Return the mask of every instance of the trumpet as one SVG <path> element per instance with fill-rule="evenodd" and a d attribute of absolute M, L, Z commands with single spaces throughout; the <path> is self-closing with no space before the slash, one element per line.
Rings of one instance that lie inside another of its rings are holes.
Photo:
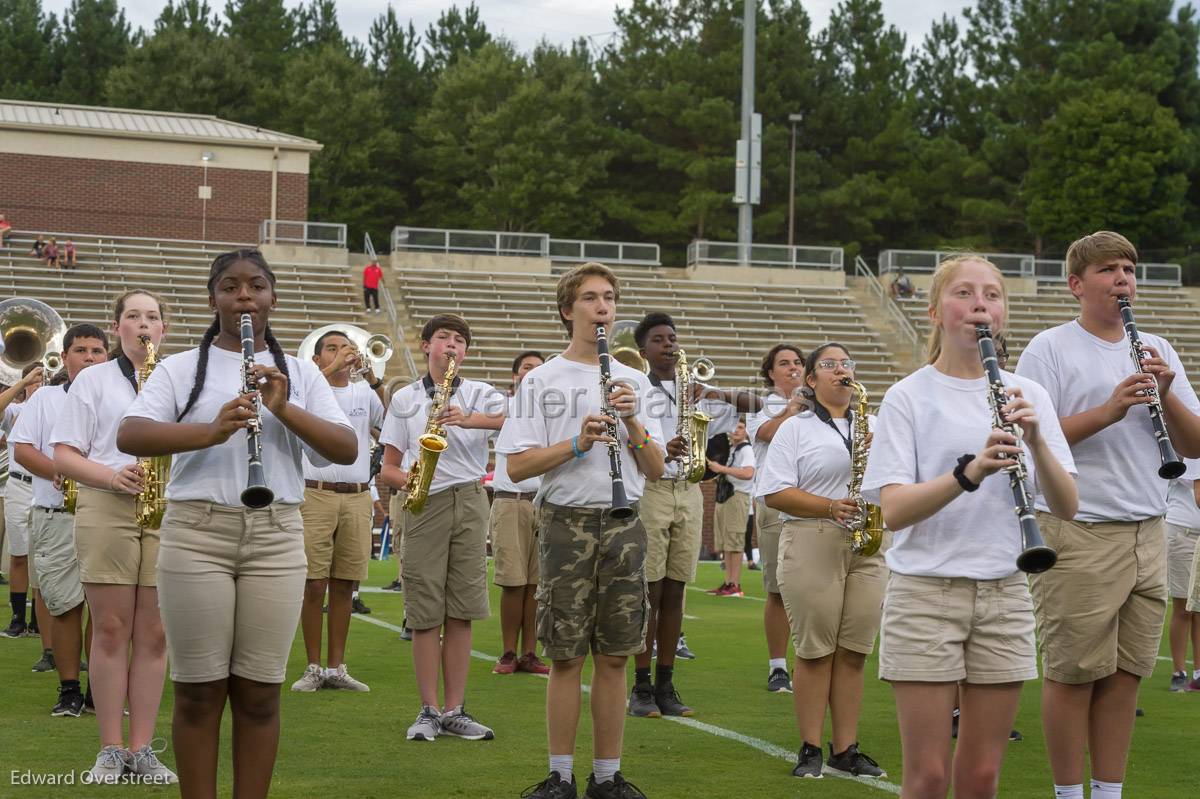
<path fill-rule="evenodd" d="M 327 333 L 334 332 L 345 336 L 352 344 L 355 354 L 355 362 L 351 372 L 351 380 L 365 380 L 372 383 L 371 374 L 380 379 L 383 373 L 384 365 L 394 355 L 394 349 L 391 341 L 386 335 L 372 334 L 356 326 L 334 324 L 321 327 L 308 334 L 301 343 L 296 354 L 298 359 L 302 361 L 311 360 L 315 354 L 316 341 Z"/>

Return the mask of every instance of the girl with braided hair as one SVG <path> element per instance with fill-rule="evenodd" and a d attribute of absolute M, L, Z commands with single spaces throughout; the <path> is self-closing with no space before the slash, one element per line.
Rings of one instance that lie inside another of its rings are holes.
<path fill-rule="evenodd" d="M 316 365 L 286 355 L 269 329 L 268 317 L 276 302 L 275 276 L 258 250 L 238 250 L 217 256 L 211 268 L 207 291 L 215 316 L 199 347 L 164 359 L 126 412 L 116 437 L 119 450 L 140 457 L 174 455 L 160 537 L 158 590 L 174 689 L 173 741 L 182 797 L 215 797 L 220 722 L 227 699 L 233 712 L 234 794 L 241 797 L 266 797 L 278 748 L 280 688 L 299 617 L 306 573 L 300 505 L 303 499 L 302 452 L 316 465 L 354 463 L 358 450 L 354 432 Z M 261 448 L 266 481 L 276 500 L 267 508 L 249 509 L 239 501 L 248 471 L 245 431 L 254 417 L 256 392 L 261 399 Z M 254 377 L 259 391 L 242 394 L 241 314 L 251 315 L 255 341 Z"/>

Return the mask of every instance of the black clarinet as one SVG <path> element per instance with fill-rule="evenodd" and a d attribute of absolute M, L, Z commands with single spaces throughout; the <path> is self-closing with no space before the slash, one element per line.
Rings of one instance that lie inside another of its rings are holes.
<path fill-rule="evenodd" d="M 1018 453 L 1013 459 L 1013 464 L 1004 468 L 1008 473 L 1020 529 L 1022 550 L 1016 561 L 1017 568 L 1029 574 L 1042 573 L 1053 567 L 1057 560 L 1057 552 L 1045 544 L 1040 532 L 1034 512 L 1033 502 L 1026 483 L 1028 475 L 1023 453 Z M 1002 378 L 994 342 L 989 327 L 985 325 L 976 325 L 977 342 L 988 384 L 988 399 L 992 414 L 993 426 L 1017 437 L 1016 425 L 1005 420 L 1001 409 L 1009 400 Z"/>
<path fill-rule="evenodd" d="M 612 389 L 611 366 L 611 356 L 608 348 L 607 335 L 604 324 L 596 324 L 596 342 L 600 367 L 601 411 L 609 419 L 607 433 L 614 441 L 607 443 L 610 465 L 610 474 L 612 485 L 612 502 L 610 514 L 615 519 L 622 520 L 631 517 L 634 512 L 626 496 L 623 477 L 616 415 L 609 403 L 609 395 Z"/>
<path fill-rule="evenodd" d="M 1144 392 L 1153 399 L 1147 406 L 1150 414 L 1154 437 L 1159 451 L 1161 464 L 1157 474 L 1164 479 L 1176 479 L 1185 473 L 1186 466 L 1178 456 L 1171 443 L 1167 432 L 1161 399 L 1156 382 Z M 1142 359 L 1148 356 L 1139 335 L 1134 318 L 1129 296 L 1118 296 L 1117 301 L 1130 347 L 1130 351 L 1136 372 L 1144 373 Z"/>
<path fill-rule="evenodd" d="M 240 321 L 241 342 L 243 359 L 242 368 L 242 394 L 254 392 L 255 413 L 247 428 L 248 470 L 247 486 L 242 492 L 240 497 L 243 505 L 252 508 L 262 508 L 270 505 L 274 498 L 273 491 L 267 486 L 262 462 L 260 437 L 262 420 L 261 403 L 258 393 L 258 384 L 252 372 L 255 362 L 255 342 L 251 314 L 242 314 Z"/>

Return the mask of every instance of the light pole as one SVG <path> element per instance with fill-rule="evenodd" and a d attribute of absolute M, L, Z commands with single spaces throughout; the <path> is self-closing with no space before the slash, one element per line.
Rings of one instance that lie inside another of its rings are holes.
<path fill-rule="evenodd" d="M 789 114 L 788 119 L 791 124 L 791 142 L 789 175 L 788 238 L 788 248 L 794 247 L 794 225 L 795 215 L 794 211 L 795 201 L 795 166 L 797 131 L 798 124 L 803 120 L 803 113 Z"/>
<path fill-rule="evenodd" d="M 201 241 L 207 240 L 206 229 L 206 224 L 207 202 L 211 197 L 211 186 L 208 185 L 207 176 L 208 163 L 216 159 L 215 153 L 211 151 L 203 151 L 201 157 L 203 164 L 203 174 L 202 183 L 204 184 L 199 187 L 199 196 L 202 201 L 202 228 Z"/>

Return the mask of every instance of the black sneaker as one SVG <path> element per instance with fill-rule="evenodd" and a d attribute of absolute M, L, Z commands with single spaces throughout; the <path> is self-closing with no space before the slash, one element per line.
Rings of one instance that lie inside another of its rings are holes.
<path fill-rule="evenodd" d="M 662 685 L 655 685 L 653 695 L 654 701 L 663 716 L 676 716 L 689 717 L 695 714 L 693 709 L 683 704 L 678 693 L 670 681 Z"/>
<path fill-rule="evenodd" d="M 79 717 L 82 715 L 85 701 L 82 693 L 77 690 L 67 691 L 60 690 L 59 699 L 52 711 L 52 716 L 65 717 Z"/>
<path fill-rule="evenodd" d="M 834 754 L 831 742 L 830 745 L 831 757 L 828 765 L 831 770 L 851 776 L 882 778 L 887 776 L 886 772 L 878 766 L 878 763 L 868 756 L 859 751 L 858 744 L 852 744 L 842 753 Z"/>
<path fill-rule="evenodd" d="M 521 799 L 577 799 L 577 786 L 573 775 L 570 782 L 563 781 L 560 774 L 556 771 L 550 773 L 546 779 L 539 783 L 525 789 L 520 795 Z"/>
<path fill-rule="evenodd" d="M 363 603 L 360 597 L 354 597 L 352 600 L 352 613 L 366 615 L 371 613 L 371 609 Z"/>
<path fill-rule="evenodd" d="M 761 571 L 761 566 L 756 561 L 752 561 L 747 565 L 748 570 L 755 571 Z"/>
<path fill-rule="evenodd" d="M 0 636 L 11 638 L 18 638 L 23 636 L 27 630 L 27 626 L 24 620 L 14 614 L 8 627 L 0 632 Z"/>
<path fill-rule="evenodd" d="M 786 669 L 780 668 L 776 668 L 770 673 L 766 689 L 770 692 L 781 692 L 792 693 L 792 683 L 790 678 Z"/>
<path fill-rule="evenodd" d="M 798 754 L 797 764 L 792 771 L 792 775 L 797 777 L 821 779 L 823 767 L 823 750 L 818 746 L 803 742 L 802 747 Z"/>
<path fill-rule="evenodd" d="M 645 794 L 625 779 L 619 770 L 614 775 L 613 780 L 600 783 L 596 783 L 594 774 L 589 776 L 587 789 L 585 793 L 585 799 L 646 799 Z"/>
<path fill-rule="evenodd" d="M 628 702 L 628 712 L 630 716 L 656 718 L 661 717 L 662 713 L 656 702 L 653 687 L 648 681 L 644 683 L 635 683 Z"/>
<path fill-rule="evenodd" d="M 387 585 L 382 588 L 385 590 L 397 592 L 402 592 L 403 588 L 402 581 L 397 578 Z"/>

